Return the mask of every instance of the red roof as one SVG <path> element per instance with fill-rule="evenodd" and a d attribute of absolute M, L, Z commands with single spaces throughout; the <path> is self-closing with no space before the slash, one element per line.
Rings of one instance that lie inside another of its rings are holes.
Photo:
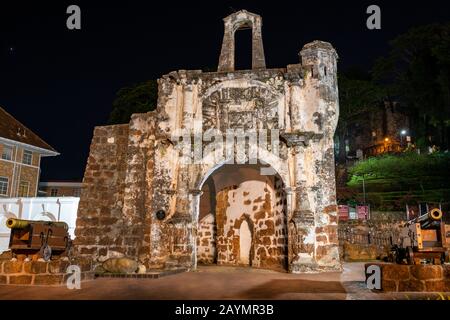
<path fill-rule="evenodd" d="M 1 107 L 0 108 L 0 137 L 19 142 L 33 146 L 55 152 L 57 151 L 48 144 L 37 135 L 21 123 Z"/>

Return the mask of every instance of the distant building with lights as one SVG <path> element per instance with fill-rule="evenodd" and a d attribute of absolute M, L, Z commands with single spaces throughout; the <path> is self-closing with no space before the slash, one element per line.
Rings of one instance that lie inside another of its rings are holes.
<path fill-rule="evenodd" d="M 412 144 L 410 118 L 407 113 L 407 109 L 396 102 L 386 102 L 375 111 L 355 117 L 348 126 L 348 133 L 345 140 L 347 157 L 350 159 L 360 159 L 387 153 L 393 153 L 400 152 Z"/>

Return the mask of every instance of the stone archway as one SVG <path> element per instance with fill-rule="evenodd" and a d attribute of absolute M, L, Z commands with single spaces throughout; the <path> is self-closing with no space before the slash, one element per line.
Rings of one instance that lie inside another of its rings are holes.
<path fill-rule="evenodd" d="M 287 200 L 283 182 L 279 175 L 269 176 L 260 176 L 260 165 L 250 165 L 224 164 L 215 170 L 207 179 L 202 187 L 202 195 L 200 199 L 196 243 L 196 257 L 199 264 L 242 265 L 279 270 L 287 270 L 288 244 L 287 219 Z"/>

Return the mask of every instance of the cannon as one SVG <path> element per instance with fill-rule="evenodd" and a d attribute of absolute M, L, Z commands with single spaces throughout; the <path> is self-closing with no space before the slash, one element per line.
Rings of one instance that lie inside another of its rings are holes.
<path fill-rule="evenodd" d="M 9 246 L 13 254 L 37 255 L 46 261 L 50 260 L 52 256 L 59 256 L 68 253 L 72 244 L 68 230 L 69 228 L 66 222 L 40 221 L 23 220 L 10 218 L 6 222 L 6 226 L 11 229 L 11 232 Z"/>
<path fill-rule="evenodd" d="M 419 264 L 423 261 L 429 262 L 435 264 L 440 264 L 449 260 L 448 253 L 450 245 L 450 225 L 446 225 L 442 220 L 443 212 L 436 208 L 418 217 L 407 222 L 403 227 L 400 234 L 400 243 L 392 247 L 391 251 L 393 256 L 393 260 L 398 263 L 404 263 L 406 259 L 406 264 Z"/>

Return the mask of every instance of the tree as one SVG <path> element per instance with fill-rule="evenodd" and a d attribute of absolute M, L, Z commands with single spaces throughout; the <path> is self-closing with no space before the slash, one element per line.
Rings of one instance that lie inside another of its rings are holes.
<path fill-rule="evenodd" d="M 355 118 L 373 110 L 376 109 L 383 100 L 385 94 L 382 88 L 373 83 L 368 75 L 363 72 L 353 68 L 339 75 L 338 79 L 339 83 L 339 109 L 340 111 L 338 124 L 336 132 L 336 136 L 339 142 L 339 149 L 337 159 L 338 162 L 344 164 L 346 159 L 345 140 L 348 135 L 348 131 L 349 123 Z"/>
<path fill-rule="evenodd" d="M 415 136 L 419 146 L 424 147 L 435 143 L 445 149 L 449 148 L 450 120 L 450 23 L 444 24 L 434 24 L 413 28 L 391 41 L 391 50 L 387 56 L 379 59 L 374 66 L 372 73 L 376 82 L 384 84 L 390 95 L 396 99 L 405 103 L 412 111 Z M 430 142 L 430 137 L 435 140 Z"/>
<path fill-rule="evenodd" d="M 122 88 L 117 92 L 115 100 L 113 102 L 113 108 L 110 114 L 108 123 L 112 124 L 129 123 L 132 114 L 137 113 L 142 113 L 154 110 L 156 108 L 158 93 L 158 85 L 156 80 L 150 80 L 145 82 L 139 83 L 129 87 Z"/>

